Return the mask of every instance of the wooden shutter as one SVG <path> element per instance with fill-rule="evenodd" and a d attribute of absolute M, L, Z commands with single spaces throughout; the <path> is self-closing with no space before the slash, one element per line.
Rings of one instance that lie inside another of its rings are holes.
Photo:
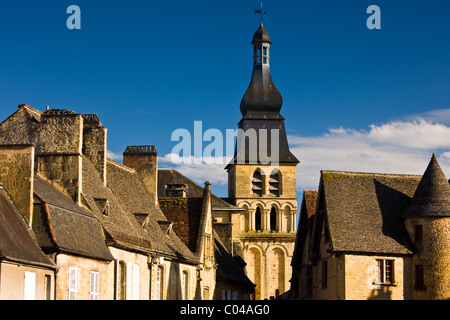
<path fill-rule="evenodd" d="M 99 273 L 94 271 L 91 271 L 90 274 L 90 300 L 99 300 Z"/>
<path fill-rule="evenodd" d="M 68 280 L 69 294 L 69 300 L 77 300 L 78 287 L 79 269 L 75 267 L 69 267 L 69 276 Z"/>

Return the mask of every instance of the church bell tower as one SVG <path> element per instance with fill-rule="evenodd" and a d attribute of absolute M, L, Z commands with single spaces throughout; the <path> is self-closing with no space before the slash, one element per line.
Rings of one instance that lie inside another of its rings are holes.
<path fill-rule="evenodd" d="M 250 84 L 242 99 L 240 106 L 242 118 L 238 125 L 237 145 L 234 158 L 226 167 L 228 174 L 228 190 L 230 202 L 246 211 L 233 219 L 233 240 L 247 264 L 246 269 L 247 275 L 256 285 L 254 298 L 258 300 L 278 296 L 289 289 L 289 279 L 291 275 L 291 268 L 290 264 L 293 252 L 296 232 L 295 228 L 297 207 L 296 186 L 296 167 L 299 162 L 289 149 L 283 117 L 280 113 L 283 101 L 282 96 L 273 83 L 270 72 L 270 51 L 271 41 L 268 33 L 262 23 L 253 36 L 253 70 Z"/>

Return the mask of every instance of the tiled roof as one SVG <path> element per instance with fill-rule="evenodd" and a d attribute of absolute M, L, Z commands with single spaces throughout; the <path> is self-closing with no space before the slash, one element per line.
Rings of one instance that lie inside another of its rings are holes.
<path fill-rule="evenodd" d="M 349 172 L 329 171 L 321 171 L 321 184 L 319 190 L 319 201 L 316 215 L 315 238 L 319 236 L 321 226 L 316 225 L 318 221 L 328 222 L 333 250 L 339 251 L 408 254 L 413 250 L 405 229 L 402 215 L 409 206 L 413 195 L 422 176 L 414 175 L 403 175 Z"/>
<path fill-rule="evenodd" d="M 47 248 L 52 244 L 54 249 L 68 253 L 74 254 L 101 260 L 111 261 L 113 258 L 106 245 L 102 227 L 98 219 L 86 209 L 75 204 L 72 199 L 39 177 L 35 177 L 34 186 L 36 202 L 40 202 L 41 209 L 40 212 L 36 211 L 36 216 L 34 226 L 35 231 L 42 247 Z M 39 213 L 44 216 L 39 218 Z"/>
<path fill-rule="evenodd" d="M 25 264 L 43 267 L 47 268 L 56 269 L 56 265 L 42 252 L 33 233 L 26 223 L 22 216 L 2 186 L 0 186 L 0 260 L 5 259 Z"/>

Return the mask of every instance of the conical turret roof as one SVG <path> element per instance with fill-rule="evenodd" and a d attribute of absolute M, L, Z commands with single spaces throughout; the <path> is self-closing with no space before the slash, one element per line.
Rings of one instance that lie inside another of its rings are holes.
<path fill-rule="evenodd" d="M 436 158 L 434 153 L 430 162 L 420 182 L 414 195 L 409 208 L 405 213 L 405 217 L 438 217 L 442 216 L 450 217 L 450 186 Z"/>
<path fill-rule="evenodd" d="M 260 25 L 260 26 L 255 33 L 253 37 L 252 44 L 265 42 L 267 43 L 271 43 L 270 38 L 268 33 L 264 27 L 262 21 Z"/>

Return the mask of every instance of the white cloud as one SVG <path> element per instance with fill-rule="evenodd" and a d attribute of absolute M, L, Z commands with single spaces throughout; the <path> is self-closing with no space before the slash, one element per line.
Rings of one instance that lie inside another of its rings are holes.
<path fill-rule="evenodd" d="M 118 154 L 113 152 L 109 150 L 107 150 L 107 157 L 112 160 L 118 161 L 122 161 L 122 154 Z"/>
<path fill-rule="evenodd" d="M 420 119 L 431 122 L 435 122 L 447 125 L 450 125 L 450 108 L 446 108 L 448 109 L 438 109 L 432 110 L 419 114 L 407 115 L 409 116 L 404 117 L 405 122 L 406 121 L 412 121 Z"/>
<path fill-rule="evenodd" d="M 411 122 L 392 122 L 378 126 L 372 124 L 368 130 L 357 131 L 352 129 L 339 128 L 339 130 L 334 129 L 321 136 L 315 137 L 306 137 L 290 136 L 289 139 L 292 152 L 300 159 L 301 163 L 298 167 L 297 186 L 302 189 L 317 188 L 319 182 L 320 170 L 333 170 L 390 173 L 399 173 L 422 174 L 425 170 L 433 152 L 436 154 L 444 172 L 448 172 L 450 168 L 450 127 L 440 124 L 436 124 L 423 120 Z"/>
<path fill-rule="evenodd" d="M 450 173 L 450 126 L 420 119 L 412 121 L 395 121 L 380 125 L 372 125 L 366 130 L 357 130 L 343 127 L 330 129 L 322 135 L 310 137 L 294 136 L 288 136 L 291 151 L 301 162 L 297 168 L 297 186 L 298 190 L 307 189 L 317 189 L 321 170 L 334 170 L 368 172 L 418 174 L 423 174 L 430 160 L 432 153 L 436 153 L 439 163 L 446 174 Z M 159 159 L 200 184 L 209 179 L 214 184 L 225 186 L 228 181 L 226 172 L 223 164 L 171 164 L 172 155 L 167 155 Z M 218 158 L 216 163 L 222 163 L 224 158 Z"/>

